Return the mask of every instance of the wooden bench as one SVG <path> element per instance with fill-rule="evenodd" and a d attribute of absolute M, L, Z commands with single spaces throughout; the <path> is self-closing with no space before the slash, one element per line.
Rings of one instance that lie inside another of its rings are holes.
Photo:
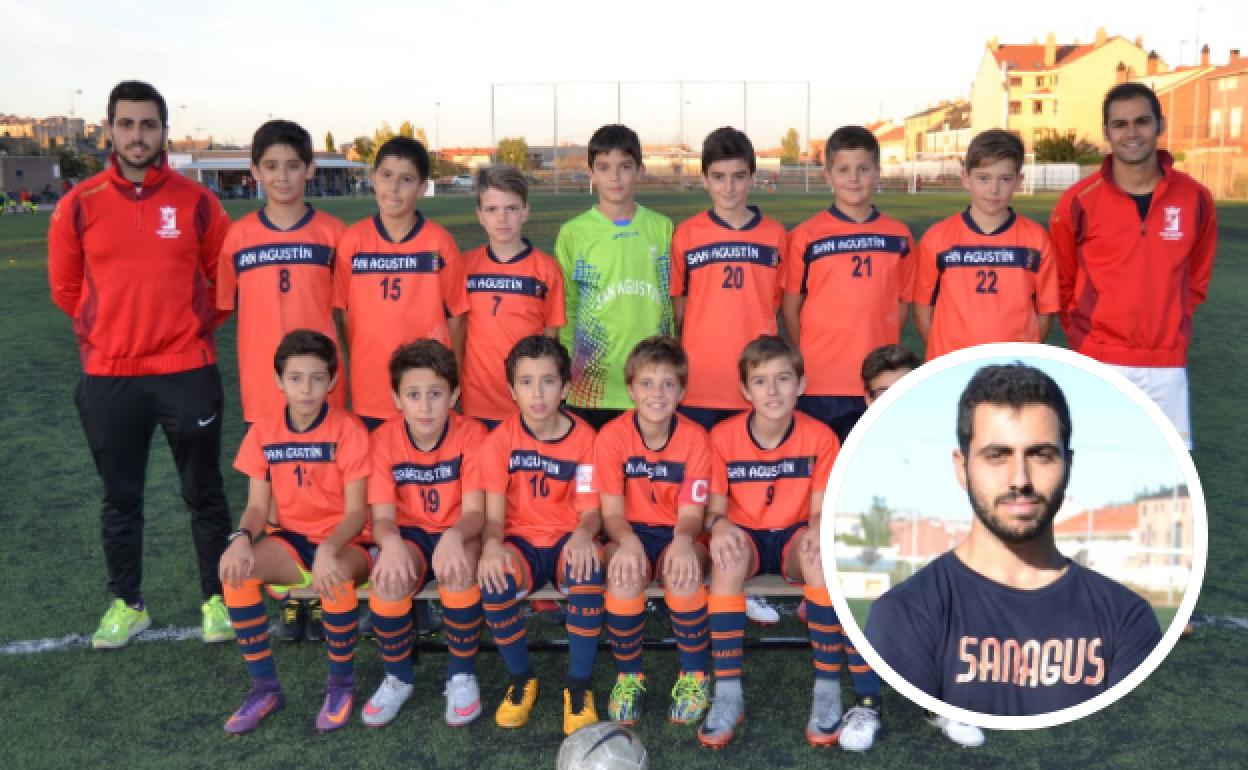
<path fill-rule="evenodd" d="M 746 582 L 745 591 L 747 595 L 765 596 L 798 597 L 803 596 L 803 586 L 792 584 L 777 575 L 759 575 Z M 525 599 L 548 599 L 559 600 L 566 599 L 565 595 L 553 586 L 548 585 L 527 595 Z M 436 582 L 432 581 L 413 598 L 428 600 L 439 600 Z M 290 593 L 291 598 L 300 599 L 314 599 L 318 597 L 315 590 L 309 587 L 292 589 Z M 645 591 L 648 598 L 662 598 L 664 592 L 662 586 L 657 582 L 652 582 Z M 357 595 L 361 601 L 368 598 L 368 588 L 357 589 Z"/>

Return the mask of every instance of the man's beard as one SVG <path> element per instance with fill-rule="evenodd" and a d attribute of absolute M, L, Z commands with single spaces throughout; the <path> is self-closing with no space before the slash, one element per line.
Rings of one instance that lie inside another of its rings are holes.
<path fill-rule="evenodd" d="M 153 165 L 158 161 L 161 155 L 160 147 L 152 149 L 145 144 L 139 144 L 138 146 L 146 148 L 149 153 L 136 162 L 124 151 L 118 153 L 118 157 L 128 166 L 135 169 L 144 170 Z M 132 143 L 126 150 L 137 146 Z"/>
<path fill-rule="evenodd" d="M 968 487 L 968 499 L 977 518 L 991 533 L 1001 541 L 1009 544 L 1021 544 L 1032 540 L 1046 533 L 1051 526 L 1064 500 L 1066 487 L 1069 480 L 1069 470 L 1067 470 L 1051 498 L 1038 493 L 1030 486 L 1021 490 L 996 497 L 992 505 L 983 505 L 976 496 L 968 467 L 967 471 Z M 1011 527 L 1000 520 L 994 513 L 996 506 L 1014 501 L 1019 500 L 1039 501 L 1044 507 L 1044 512 L 1039 518 L 1031 522 Z"/>

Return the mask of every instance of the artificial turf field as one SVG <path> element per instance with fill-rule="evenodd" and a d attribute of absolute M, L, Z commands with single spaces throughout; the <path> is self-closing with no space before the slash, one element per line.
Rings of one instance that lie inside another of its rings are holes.
<path fill-rule="evenodd" d="M 416 668 L 417 692 L 393 726 L 370 731 L 356 721 L 331 736 L 318 735 L 313 727 L 324 678 L 324 653 L 318 645 L 276 643 L 275 655 L 287 694 L 287 708 L 250 736 L 228 739 L 221 726 L 247 690 L 247 674 L 234 644 L 206 646 L 197 640 L 137 642 L 118 652 L 95 652 L 72 642 L 53 652 L 11 654 L 13 641 L 90 635 L 109 601 L 98 531 L 99 486 L 71 398 L 81 368 L 70 325 L 49 300 L 46 266 L 47 214 L 0 217 L 0 555 L 0 767 L 324 767 L 551 768 L 561 740 L 561 682 L 566 658 L 555 651 L 533 653 L 542 691 L 530 725 L 504 733 L 489 718 L 507 683 L 497 654 L 484 650 L 477 665 L 487 714 L 470 727 L 451 731 L 442 721 L 445 653 L 424 652 Z M 809 709 L 811 667 L 806 649 L 749 650 L 746 661 L 747 720 L 738 738 L 721 753 L 699 749 L 692 729 L 666 724 L 667 691 L 676 672 L 674 651 L 647 652 L 652 698 L 639 730 L 654 767 L 1020 767 L 1248 767 L 1248 620 L 1248 483 L 1242 479 L 1248 419 L 1248 205 L 1219 205 L 1220 247 L 1208 303 L 1199 310 L 1190 364 L 1196 464 L 1206 492 L 1210 525 L 1210 552 L 1193 638 L 1182 641 L 1148 681 L 1112 707 L 1079 722 L 1043 731 L 991 732 L 980 750 L 961 750 L 921 721 L 921 711 L 885 687 L 884 729 L 874 750 L 864 755 L 810 749 L 801 735 Z M 144 591 L 155 629 L 197 627 L 199 600 L 189 528 L 167 447 L 158 432 L 149 466 Z M 227 393 L 223 465 L 235 518 L 245 502 L 245 482 L 229 467 L 241 437 L 235 370 L 235 325 L 230 320 L 219 333 L 219 356 Z M 880 208 L 906 221 L 918 236 L 932 222 L 966 205 L 960 195 L 880 196 Z M 591 204 L 589 196 L 536 196 L 527 232 L 538 247 L 551 251 L 558 225 Z M 448 227 L 465 250 L 484 241 L 469 197 L 440 197 L 423 203 L 425 214 Z M 764 211 L 789 227 L 827 205 L 827 194 L 759 194 Z M 642 195 L 642 202 L 678 221 L 706 206 L 703 194 Z M 363 642 L 356 659 L 360 704 L 381 680 L 380 658 L 372 642 Z M 374 212 L 371 199 L 318 200 L 317 205 L 349 222 Z M 595 670 L 595 697 L 602 715 L 613 674 L 609 651 L 602 649 Z M 1019 198 L 1019 212 L 1046 221 L 1053 197 Z M 777 634 L 804 635 L 790 608 Z M 558 639 L 563 633 L 531 622 L 535 637 Z M 235 218 L 257 204 L 240 201 L 226 206 Z"/>

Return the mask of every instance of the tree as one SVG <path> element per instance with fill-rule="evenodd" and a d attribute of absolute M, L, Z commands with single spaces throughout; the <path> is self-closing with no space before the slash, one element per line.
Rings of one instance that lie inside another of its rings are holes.
<path fill-rule="evenodd" d="M 497 156 L 498 162 L 512 165 L 521 170 L 528 169 L 529 149 L 526 141 L 523 137 L 509 138 L 502 139 L 499 143 Z"/>
<path fill-rule="evenodd" d="M 781 163 L 785 165 L 797 165 L 800 159 L 801 152 L 798 131 L 794 128 L 790 128 L 785 134 L 781 141 Z"/>
<path fill-rule="evenodd" d="M 61 177 L 65 179 L 84 179 L 100 171 L 100 162 L 92 155 L 79 154 L 71 148 L 61 148 L 55 153 L 60 167 Z"/>
<path fill-rule="evenodd" d="M 370 164 L 376 149 L 372 138 L 364 136 L 360 136 L 353 140 L 353 148 L 359 160 Z"/>
<path fill-rule="evenodd" d="M 400 124 L 398 132 L 398 136 L 415 139 L 419 141 L 428 148 L 428 141 L 425 129 L 414 127 L 411 121 L 405 121 Z"/>
<path fill-rule="evenodd" d="M 859 559 L 869 567 L 881 558 L 879 551 L 891 545 L 891 533 L 890 522 L 893 514 L 883 497 L 873 496 L 871 504 L 867 511 L 861 515 L 862 536 L 844 536 L 843 541 L 850 545 L 863 546 Z"/>
<path fill-rule="evenodd" d="M 1077 142 L 1070 136 L 1040 138 L 1035 143 L 1033 148 L 1037 163 L 1067 163 L 1071 162 L 1089 165 L 1100 162 L 1100 157 L 1095 145 L 1084 139 Z"/>
<path fill-rule="evenodd" d="M 336 146 L 332 131 L 327 131 L 325 138 L 325 145 L 326 151 L 332 153 L 336 152 Z"/>

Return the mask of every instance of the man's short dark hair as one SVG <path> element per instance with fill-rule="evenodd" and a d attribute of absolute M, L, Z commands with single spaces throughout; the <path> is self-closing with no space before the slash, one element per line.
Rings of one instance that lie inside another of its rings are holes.
<path fill-rule="evenodd" d="M 554 338 L 541 334 L 536 334 L 519 340 L 512 348 L 505 360 L 505 371 L 509 385 L 515 385 L 515 372 L 520 359 L 533 359 L 550 358 L 554 360 L 562 385 L 571 382 L 571 358 L 561 342 Z"/>
<path fill-rule="evenodd" d="M 613 150 L 619 150 L 630 156 L 640 166 L 642 162 L 642 154 L 640 141 L 635 131 L 623 124 L 609 124 L 601 127 L 594 132 L 589 141 L 588 148 L 588 164 L 591 169 L 598 155 L 607 153 Z"/>
<path fill-rule="evenodd" d="M 877 168 L 880 164 L 881 149 L 877 137 L 865 127 L 856 125 L 846 125 L 837 129 L 829 136 L 825 148 L 825 167 L 831 168 L 836 153 L 842 150 L 860 149 L 869 151 Z"/>
<path fill-rule="evenodd" d="M 1069 453 L 1072 428 L 1070 412 L 1063 392 L 1054 380 L 1043 371 L 1019 362 L 1010 364 L 986 366 L 978 370 L 968 383 L 959 399 L 957 421 L 957 440 L 964 456 L 969 453 L 972 438 L 974 413 L 977 406 L 984 403 L 1020 409 L 1027 405 L 1041 405 L 1050 407 L 1058 417 L 1063 453 Z"/>
<path fill-rule="evenodd" d="M 752 175 L 756 170 L 756 157 L 754 147 L 746 134 L 734 128 L 725 126 L 717 129 L 708 134 L 703 143 L 701 159 L 701 170 L 705 176 L 713 162 L 740 159 L 746 162 Z"/>
<path fill-rule="evenodd" d="M 988 129 L 975 136 L 968 147 L 965 162 L 965 169 L 968 173 L 978 168 L 1003 160 L 1012 162 L 1016 171 L 1021 170 L 1025 159 L 1025 148 L 1021 139 L 1014 134 L 1003 129 Z"/>
<path fill-rule="evenodd" d="M 382 162 L 389 157 L 394 157 L 411 162 L 417 169 L 421 183 L 429 178 L 431 168 L 429 155 L 427 150 L 421 142 L 413 138 L 401 136 L 396 136 L 386 141 L 377 151 L 373 165 L 374 169 L 379 168 Z"/>
<path fill-rule="evenodd" d="M 114 121 L 116 112 L 116 105 L 118 101 L 128 101 L 139 102 L 150 101 L 156 104 L 161 122 L 164 127 L 168 127 L 168 108 L 163 96 L 151 85 L 145 82 L 133 80 L 119 82 L 110 93 L 107 108 L 107 117 L 110 124 Z"/>
<path fill-rule="evenodd" d="M 1128 82 L 1115 85 L 1105 94 L 1102 107 L 1103 125 L 1108 125 L 1110 105 L 1115 102 L 1139 98 L 1147 100 L 1154 117 L 1159 124 L 1162 120 L 1162 109 L 1159 99 L 1153 89 L 1143 83 L 1135 82 Z"/>
<path fill-rule="evenodd" d="M 861 368 L 861 377 L 865 388 L 869 386 L 871 381 L 882 373 L 901 370 L 912 371 L 918 368 L 921 363 L 916 354 L 901 344 L 889 344 L 877 348 L 868 353 L 864 358 Z"/>
<path fill-rule="evenodd" d="M 389 362 L 389 371 L 392 390 L 397 394 L 404 374 L 413 369 L 429 369 L 437 376 L 446 381 L 452 390 L 459 387 L 459 376 L 457 363 L 453 352 L 444 344 L 436 340 L 426 338 L 403 345 L 396 349 Z"/>
<path fill-rule="evenodd" d="M 305 165 L 310 165 L 314 157 L 313 141 L 309 133 L 300 125 L 292 121 L 280 119 L 266 121 L 254 133 L 251 149 L 251 164 L 258 166 L 265 152 L 271 147 L 278 144 L 290 147 Z"/>
<path fill-rule="evenodd" d="M 338 368 L 338 358 L 336 348 L 332 340 L 321 332 L 305 329 L 296 329 L 288 333 L 283 337 L 274 354 L 274 368 L 279 377 L 284 373 L 284 368 L 291 357 L 301 355 L 310 355 L 319 358 L 326 363 L 331 378 L 336 375 Z"/>

